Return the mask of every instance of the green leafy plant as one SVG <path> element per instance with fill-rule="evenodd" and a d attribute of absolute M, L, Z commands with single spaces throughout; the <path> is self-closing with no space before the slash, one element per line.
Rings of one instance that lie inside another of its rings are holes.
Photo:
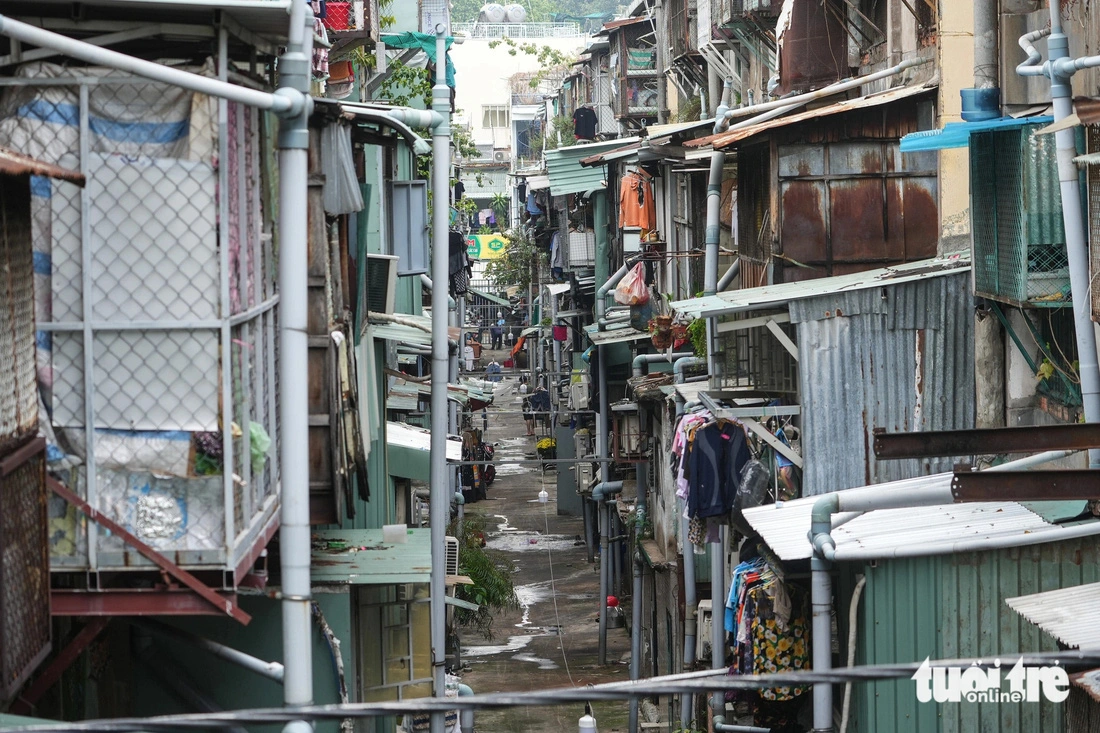
<path fill-rule="evenodd" d="M 511 205 L 511 198 L 508 194 L 502 193 L 497 193 L 492 196 L 490 207 L 495 214 L 498 228 L 503 231 L 505 223 L 508 221 L 508 212 Z"/>
<path fill-rule="evenodd" d="M 486 638 L 491 639 L 494 613 L 519 607 L 513 580 L 515 568 L 504 556 L 485 547 L 486 521 L 482 516 L 468 514 L 462 525 L 462 531 L 458 532 L 457 522 L 451 524 L 448 533 L 459 538 L 459 574 L 467 576 L 474 582 L 470 585 L 458 585 L 455 596 L 463 600 L 476 604 L 480 607 L 476 612 L 459 608 L 455 608 L 455 620 L 458 625 L 475 629 Z"/>
<path fill-rule="evenodd" d="M 701 318 L 697 318 L 688 325 L 687 330 L 694 352 L 697 357 L 707 357 L 707 345 L 705 320 Z"/>

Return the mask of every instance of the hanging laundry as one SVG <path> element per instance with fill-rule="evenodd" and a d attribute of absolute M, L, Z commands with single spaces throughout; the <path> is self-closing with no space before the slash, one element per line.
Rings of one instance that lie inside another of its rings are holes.
<path fill-rule="evenodd" d="M 591 140 L 595 139 L 597 130 L 597 117 L 594 111 L 590 108 L 586 106 L 581 106 L 573 114 L 575 138 L 579 140 Z"/>
<path fill-rule="evenodd" d="M 648 231 L 656 228 L 656 210 L 652 184 L 652 176 L 641 169 L 624 174 L 620 186 L 620 204 L 619 227 L 639 227 L 644 230 Z"/>

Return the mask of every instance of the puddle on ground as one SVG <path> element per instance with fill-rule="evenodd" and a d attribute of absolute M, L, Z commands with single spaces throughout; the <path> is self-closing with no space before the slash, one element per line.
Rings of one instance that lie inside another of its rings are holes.
<path fill-rule="evenodd" d="M 497 522 L 496 534 L 488 539 L 487 546 L 492 549 L 500 551 L 520 553 L 553 550 L 572 550 L 575 546 L 576 538 L 564 535 L 547 535 L 534 531 L 521 530 L 511 525 L 507 517 L 503 515 L 491 515 L 501 521 Z"/>
<path fill-rule="evenodd" d="M 512 660 L 536 664 L 539 670 L 551 670 L 559 668 L 553 661 L 526 653 L 520 653 L 535 637 L 553 636 L 557 634 L 557 627 L 535 627 L 530 625 L 530 607 L 536 603 L 547 600 L 550 596 L 548 582 L 516 586 L 516 594 L 522 610 L 522 620 L 514 626 L 534 633 L 511 636 L 505 644 L 495 645 L 482 645 L 463 647 L 463 657 L 483 657 L 501 654 L 512 654 Z"/>

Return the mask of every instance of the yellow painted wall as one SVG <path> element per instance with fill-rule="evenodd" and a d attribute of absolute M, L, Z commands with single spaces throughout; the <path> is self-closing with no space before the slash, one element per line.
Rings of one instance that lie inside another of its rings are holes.
<path fill-rule="evenodd" d="M 960 89 L 973 87 L 974 40 L 973 35 L 973 0 L 940 0 L 939 5 L 938 69 L 940 75 L 938 128 L 949 122 L 961 122 L 961 108 Z M 969 148 L 940 150 L 939 186 L 941 226 L 940 253 L 968 251 L 970 246 L 969 199 Z"/>

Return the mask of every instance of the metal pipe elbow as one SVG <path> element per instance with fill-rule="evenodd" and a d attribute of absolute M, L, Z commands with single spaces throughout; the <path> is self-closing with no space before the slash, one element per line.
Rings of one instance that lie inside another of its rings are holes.
<path fill-rule="evenodd" d="M 816 555 L 827 560 L 833 560 L 835 553 L 835 542 L 831 535 L 831 529 L 832 515 L 838 512 L 840 508 L 839 498 L 835 493 L 823 496 L 814 504 L 811 514 L 811 525 L 809 535 L 809 539 Z"/>
<path fill-rule="evenodd" d="M 615 494 L 622 492 L 623 485 L 623 481 L 613 481 L 611 482 L 602 482 L 593 487 L 592 494 L 592 498 L 602 502 Z"/>

